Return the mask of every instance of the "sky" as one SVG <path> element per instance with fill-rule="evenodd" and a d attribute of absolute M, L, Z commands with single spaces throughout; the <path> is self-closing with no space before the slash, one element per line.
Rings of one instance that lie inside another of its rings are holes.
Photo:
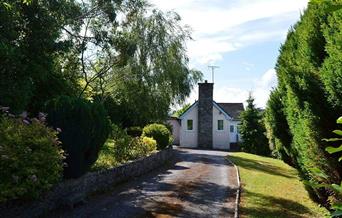
<path fill-rule="evenodd" d="M 259 107 L 264 108 L 266 104 L 270 91 L 277 83 L 276 73 L 274 69 L 281 44 L 285 42 L 286 36 L 289 29 L 292 26 L 299 20 L 301 14 L 308 4 L 308 0 L 150 0 L 150 3 L 155 7 L 165 11 L 173 11 L 179 14 L 182 18 L 182 24 L 190 26 L 193 40 L 187 42 L 187 50 L 190 61 L 190 67 L 203 71 L 204 76 L 204 80 L 212 81 L 211 70 L 207 67 L 211 65 L 220 66 L 215 70 L 214 85 L 214 100 L 217 102 L 245 102 L 251 92 L 255 100 L 255 104 Z M 197 85 L 191 95 L 186 101 L 186 103 L 193 103 L 198 97 Z"/>

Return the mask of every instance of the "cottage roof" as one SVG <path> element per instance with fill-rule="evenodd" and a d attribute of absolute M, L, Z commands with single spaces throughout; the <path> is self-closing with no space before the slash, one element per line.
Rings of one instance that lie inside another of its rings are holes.
<path fill-rule="evenodd" d="M 242 111 L 244 111 L 243 103 L 217 103 L 214 101 L 213 100 L 213 105 L 218 107 L 218 109 L 225 113 L 229 119 L 238 120 L 239 120 L 239 116 Z M 197 101 L 192 105 L 185 111 L 179 116 L 179 119 L 183 119 L 181 118 L 184 117 L 184 115 L 193 109 L 198 103 L 198 101 Z"/>
<path fill-rule="evenodd" d="M 221 108 L 235 120 L 238 120 L 241 112 L 245 110 L 244 109 L 243 103 L 217 103 Z"/>

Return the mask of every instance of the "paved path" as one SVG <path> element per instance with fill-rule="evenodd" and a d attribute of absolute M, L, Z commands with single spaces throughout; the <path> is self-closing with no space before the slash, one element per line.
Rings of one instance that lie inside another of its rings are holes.
<path fill-rule="evenodd" d="M 112 192 L 91 197 L 84 205 L 81 205 L 72 210 L 56 211 L 52 217 L 160 217 L 234 217 L 235 196 L 237 185 L 235 168 L 224 159 L 228 152 L 182 149 L 178 149 L 175 162 L 163 168 L 116 187 Z"/>

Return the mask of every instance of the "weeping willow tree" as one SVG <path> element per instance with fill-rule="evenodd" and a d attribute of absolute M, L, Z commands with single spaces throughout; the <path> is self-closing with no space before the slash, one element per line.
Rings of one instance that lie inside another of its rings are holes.
<path fill-rule="evenodd" d="M 93 89 L 99 98 L 109 107 L 110 112 L 113 121 L 124 126 L 140 125 L 163 120 L 167 117 L 169 109 L 172 104 L 178 104 L 183 102 L 190 93 L 193 87 L 202 77 L 202 73 L 189 68 L 189 60 L 186 53 L 186 41 L 191 40 L 189 28 L 180 24 L 181 19 L 179 15 L 173 12 L 164 13 L 151 7 L 143 1 L 129 1 L 119 10 L 122 10 L 121 17 L 117 24 L 119 27 L 112 28 L 110 33 L 106 37 L 111 44 L 106 44 L 102 50 L 102 55 L 95 59 L 90 66 L 92 75 L 98 76 L 93 81 L 88 83 Z M 100 21 L 96 21 L 91 27 L 93 32 L 103 32 L 104 25 L 99 25 Z"/>

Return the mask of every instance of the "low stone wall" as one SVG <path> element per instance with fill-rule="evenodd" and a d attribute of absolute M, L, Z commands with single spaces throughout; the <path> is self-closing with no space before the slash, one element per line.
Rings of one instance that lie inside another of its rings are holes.
<path fill-rule="evenodd" d="M 108 190 L 117 184 L 124 182 L 132 178 L 140 176 L 148 172 L 161 166 L 171 159 L 173 155 L 173 148 L 169 148 L 153 154 L 147 157 L 136 160 L 122 165 L 112 169 L 88 173 L 77 179 L 73 179 L 64 181 L 59 184 L 51 191 L 44 196 L 38 201 L 33 202 L 21 205 L 0 205 L 0 217 L 38 217 L 52 210 L 62 206 L 67 206 L 72 207 L 73 205 L 82 201 L 89 195 L 96 192 Z"/>

